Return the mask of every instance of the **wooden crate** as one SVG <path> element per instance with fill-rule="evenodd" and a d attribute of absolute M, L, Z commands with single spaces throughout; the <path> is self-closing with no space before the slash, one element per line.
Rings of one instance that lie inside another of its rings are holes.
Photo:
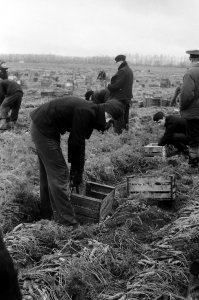
<path fill-rule="evenodd" d="M 128 196 L 137 194 L 141 194 L 144 199 L 151 200 L 158 200 L 162 201 L 167 200 L 174 200 L 176 196 L 176 188 L 175 177 L 176 176 L 172 175 L 167 177 L 161 176 L 153 177 L 155 176 L 141 176 L 143 177 L 135 176 L 128 176 L 127 179 L 127 192 Z"/>
<path fill-rule="evenodd" d="M 171 83 L 169 79 L 167 78 L 163 79 L 161 79 L 160 83 L 160 87 L 170 88 L 171 87 Z"/>
<path fill-rule="evenodd" d="M 166 150 L 165 146 L 158 146 L 158 144 L 156 143 L 151 143 L 145 146 L 144 147 L 144 153 L 145 157 L 159 157 L 163 160 L 167 159 L 166 158 Z"/>
<path fill-rule="evenodd" d="M 148 97 L 144 99 L 144 107 L 159 106 L 157 107 L 161 106 L 161 98 L 159 97 Z"/>
<path fill-rule="evenodd" d="M 83 194 L 71 193 L 71 201 L 75 211 L 77 219 L 80 223 L 96 223 L 104 219 L 112 211 L 112 207 L 115 193 L 115 187 L 111 186 L 103 185 L 98 183 L 92 182 L 86 182 L 85 190 Z"/>
<path fill-rule="evenodd" d="M 161 99 L 161 106 L 168 107 L 166 106 L 170 106 L 170 101 L 165 99 Z"/>

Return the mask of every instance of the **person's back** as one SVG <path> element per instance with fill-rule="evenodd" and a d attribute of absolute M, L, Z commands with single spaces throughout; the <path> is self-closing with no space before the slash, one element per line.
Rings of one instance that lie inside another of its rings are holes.
<path fill-rule="evenodd" d="M 170 130 L 172 131 L 170 132 L 177 133 L 181 133 L 186 134 L 186 121 L 185 119 L 180 117 L 181 116 L 179 116 L 170 115 L 166 117 L 165 123 L 165 127 L 167 131 Z"/>
<path fill-rule="evenodd" d="M 2 92 L 7 96 L 9 96 L 19 91 L 19 92 L 23 93 L 22 87 L 15 81 L 13 80 L 6 79 L 1 81 L 0 80 L 0 84 L 1 92 Z"/>
<path fill-rule="evenodd" d="M 186 132 L 186 120 L 178 116 L 171 115 L 167 116 L 162 112 L 158 112 L 153 116 L 153 120 L 157 123 L 158 123 L 165 128 L 165 130 L 164 134 L 159 140 L 158 145 L 161 146 L 167 146 L 172 145 L 177 149 L 179 153 L 182 153 L 187 155 L 187 150 L 188 152 L 187 146 L 189 141 Z"/>

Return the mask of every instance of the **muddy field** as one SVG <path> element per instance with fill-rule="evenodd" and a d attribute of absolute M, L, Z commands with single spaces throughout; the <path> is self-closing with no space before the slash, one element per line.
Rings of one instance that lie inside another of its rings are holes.
<path fill-rule="evenodd" d="M 198 257 L 199 246 L 198 241 L 198 172 L 189 168 L 187 158 L 175 156 L 166 159 L 145 157 L 144 146 L 157 141 L 162 132 L 152 121 L 152 115 L 160 109 L 168 113 L 177 113 L 173 107 L 139 107 L 146 97 L 159 95 L 162 99 L 171 100 L 175 89 L 181 83 L 185 68 L 133 68 L 135 76 L 134 97 L 130 113 L 130 128 L 128 132 L 124 131 L 121 135 L 116 135 L 112 129 L 103 135 L 95 131 L 87 144 L 84 180 L 114 186 L 116 190 L 111 214 L 99 223 L 83 225 L 75 232 L 52 221 L 41 220 L 39 204 L 39 186 L 37 158 L 29 134 L 29 112 L 42 103 L 70 92 L 70 84 L 73 79 L 73 94 L 83 97 L 88 88 L 97 89 L 105 84 L 96 80 L 99 70 L 104 69 L 110 78 L 116 71 L 116 66 L 38 65 L 15 64 L 11 66 L 10 71 L 14 75 L 17 71 L 24 88 L 24 96 L 17 127 L 13 130 L 2 132 L 0 136 L 1 148 L 1 163 L 0 186 L 1 200 L 0 218 L 7 246 L 19 271 L 19 278 L 24 300 L 116 300 L 155 299 L 163 294 L 167 295 L 172 299 L 181 299 L 186 296 L 189 280 L 189 263 Z M 129 175 L 141 176 L 166 177 L 175 176 L 176 196 L 174 201 L 159 201 L 147 200 L 143 193 L 134 195 L 127 192 L 127 179 Z M 67 158 L 67 135 L 62 138 L 63 153 Z M 161 79 L 169 79 L 170 87 L 160 87 Z M 57 94 L 51 94 L 55 90 Z"/>

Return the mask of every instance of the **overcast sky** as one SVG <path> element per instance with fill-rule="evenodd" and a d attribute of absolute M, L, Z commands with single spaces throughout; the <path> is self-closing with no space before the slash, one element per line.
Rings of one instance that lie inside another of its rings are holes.
<path fill-rule="evenodd" d="M 189 49 L 199 49 L 199 0 L 8 0 L 10 1 L 0 0 L 1 14 L 1 22 L 0 33 L 1 37 L 0 48 L 0 54 L 19 53 L 48 54 L 54 54 L 68 56 L 86 56 L 105 55 L 114 56 L 120 53 L 131 54 L 139 53 L 144 54 L 164 54 L 177 56 L 181 57 L 186 55 L 185 51 Z"/>

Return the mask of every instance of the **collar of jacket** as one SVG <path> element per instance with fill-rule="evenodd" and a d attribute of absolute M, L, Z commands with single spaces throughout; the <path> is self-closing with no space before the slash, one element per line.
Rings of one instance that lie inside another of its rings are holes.
<path fill-rule="evenodd" d="M 119 66 L 118 70 L 119 70 L 124 67 L 128 65 L 126 61 L 125 61 Z"/>
<path fill-rule="evenodd" d="M 190 65 L 190 68 L 195 67 L 199 67 L 199 61 L 197 62 L 195 62 Z"/>

